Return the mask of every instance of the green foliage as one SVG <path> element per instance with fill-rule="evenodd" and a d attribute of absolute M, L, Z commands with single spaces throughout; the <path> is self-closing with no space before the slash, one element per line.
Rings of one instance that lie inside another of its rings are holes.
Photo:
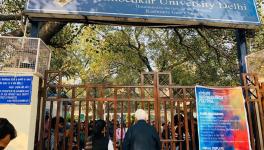
<path fill-rule="evenodd" d="M 263 2 L 262 0 L 258 0 L 256 1 L 257 5 L 257 8 L 260 20 L 262 23 L 259 28 L 258 28 L 254 31 L 252 32 L 255 32 L 255 36 L 250 40 L 248 40 L 250 51 L 250 53 L 262 50 L 264 49 L 264 27 L 263 23 L 264 19 L 264 5 L 262 4 Z"/>
<path fill-rule="evenodd" d="M 224 30 L 194 29 L 181 29 L 179 30 L 175 29 L 175 33 L 172 40 L 176 42 L 171 42 L 171 46 L 175 51 L 176 55 L 179 55 L 178 59 L 184 63 L 179 63 L 179 61 L 175 64 L 179 65 L 173 68 L 176 70 L 172 72 L 180 75 L 175 75 L 172 77 L 181 77 L 179 78 L 175 78 L 176 83 L 189 85 L 190 84 L 216 85 L 233 85 L 238 83 L 238 71 L 236 50 L 234 34 L 232 30 Z"/>
<path fill-rule="evenodd" d="M 252 73 L 252 72 L 254 73 L 258 73 L 260 79 L 261 78 L 263 83 L 264 79 L 264 50 L 261 51 L 259 51 L 255 53 L 253 53 L 247 57 L 248 65 L 248 71 Z"/>
<path fill-rule="evenodd" d="M 22 13 L 24 9 L 26 1 L 27 0 L 3 0 L 3 4 L 1 8 L 2 13 L 7 14 L 15 14 Z"/>
<path fill-rule="evenodd" d="M 16 21 L 6 21 L 5 23 L 4 21 L 2 25 L 0 25 L 0 34 L 5 34 L 18 29 L 22 27 L 21 26 L 20 22 Z"/>
<path fill-rule="evenodd" d="M 0 8 L 0 13 L 3 14 L 9 15 L 16 14 L 21 14 L 23 12 L 26 0 L 3 0 L 3 3 Z M 5 34 L 18 29 L 22 28 L 20 20 L 16 21 L 11 20 L 11 21 L 0 22 L 0 34 Z M 22 16 L 21 17 L 22 19 Z"/>
<path fill-rule="evenodd" d="M 56 69 L 60 69 L 68 73 L 69 76 L 80 77 L 83 82 L 105 83 L 110 82 L 116 84 L 134 84 L 139 82 L 139 73 L 143 71 L 168 71 L 172 72 L 173 77 L 175 84 L 186 85 L 202 84 L 205 85 L 235 85 L 239 83 L 239 74 L 234 33 L 234 30 L 206 29 L 160 29 L 150 28 L 101 26 L 97 25 L 87 26 L 77 26 L 81 34 L 76 34 L 73 39 L 68 37 L 77 31 L 73 29 L 72 25 L 68 25 L 64 30 L 52 40 L 59 45 L 64 45 L 63 48 L 54 48 L 53 55 L 52 68 Z M 66 44 L 64 43 L 70 39 L 71 42 Z"/>
<path fill-rule="evenodd" d="M 264 25 L 262 25 L 256 30 L 255 34 L 254 38 L 253 38 L 249 41 L 247 42 L 251 43 L 248 45 L 251 46 L 250 53 L 255 52 L 262 50 L 264 50 L 264 39 L 263 41 L 264 37 Z"/>
<path fill-rule="evenodd" d="M 211 85 L 235 85 L 239 84 L 239 75 L 236 46 L 235 41 L 234 30 L 224 29 L 188 28 L 155 28 L 133 27 L 110 26 L 98 25 L 71 24 L 69 23 L 51 39 L 50 47 L 52 51 L 51 69 L 60 70 L 65 72 L 69 78 L 80 78 L 83 82 L 125 84 L 134 84 L 139 82 L 140 73 L 146 71 L 171 71 L 175 84 L 184 85 L 192 85 L 196 84 Z M 21 13 L 24 8 L 25 0 L 5 0 L 4 6 L 1 11 L 11 14 Z M 251 40 L 250 48 L 250 52 L 263 50 L 264 29 L 263 25 L 256 30 L 256 36 Z M 0 25 L 0 30 L 1 34 L 7 33 L 15 30 L 23 28 L 20 21 L 6 21 Z M 258 0 L 258 10 L 261 16 L 260 3 Z"/>

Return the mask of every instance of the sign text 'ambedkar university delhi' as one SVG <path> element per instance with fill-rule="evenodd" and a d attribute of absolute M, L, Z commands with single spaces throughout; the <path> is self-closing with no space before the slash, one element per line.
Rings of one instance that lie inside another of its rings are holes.
<path fill-rule="evenodd" d="M 255 0 L 28 0 L 25 12 L 32 19 L 45 20 L 52 19 L 58 19 L 65 21 L 70 20 L 81 21 L 106 22 L 119 24 L 128 23 L 128 24 L 141 23 L 159 25 L 203 25 L 238 28 L 254 28 L 260 24 L 259 18 L 256 9 Z"/>
<path fill-rule="evenodd" d="M 199 145 L 199 150 L 250 150 L 249 133 L 248 128 L 245 108 L 243 94 L 241 87 L 233 88 L 209 88 L 199 86 L 195 87 L 196 97 L 197 117 L 198 121 Z"/>

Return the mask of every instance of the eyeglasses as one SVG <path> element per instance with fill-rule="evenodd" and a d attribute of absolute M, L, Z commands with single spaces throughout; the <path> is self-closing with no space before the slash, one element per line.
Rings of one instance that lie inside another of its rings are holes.
<path fill-rule="evenodd" d="M 6 147 L 1 147 L 0 145 L 0 150 L 4 150 L 5 148 Z"/>

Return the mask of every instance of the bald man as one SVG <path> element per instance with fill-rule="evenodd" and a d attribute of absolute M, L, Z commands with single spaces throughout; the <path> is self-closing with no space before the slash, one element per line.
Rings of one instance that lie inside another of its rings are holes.
<path fill-rule="evenodd" d="M 147 123 L 146 121 L 147 119 L 147 115 L 145 111 L 141 109 L 138 109 L 135 113 L 136 123 L 128 129 L 127 134 L 126 132 L 125 138 L 123 144 L 123 150 L 159 150 L 161 149 L 161 145 L 159 136 L 155 128 Z"/>
<path fill-rule="evenodd" d="M 16 131 L 13 125 L 5 118 L 0 118 L 0 150 L 4 150 L 7 146 L 11 140 L 13 140 L 17 135 Z"/>

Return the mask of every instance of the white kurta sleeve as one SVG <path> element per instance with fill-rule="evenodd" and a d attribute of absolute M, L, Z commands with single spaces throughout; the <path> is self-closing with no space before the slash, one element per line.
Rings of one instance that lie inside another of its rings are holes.
<path fill-rule="evenodd" d="M 109 139 L 108 146 L 108 150 L 114 150 L 113 143 L 111 140 L 112 139 Z"/>

